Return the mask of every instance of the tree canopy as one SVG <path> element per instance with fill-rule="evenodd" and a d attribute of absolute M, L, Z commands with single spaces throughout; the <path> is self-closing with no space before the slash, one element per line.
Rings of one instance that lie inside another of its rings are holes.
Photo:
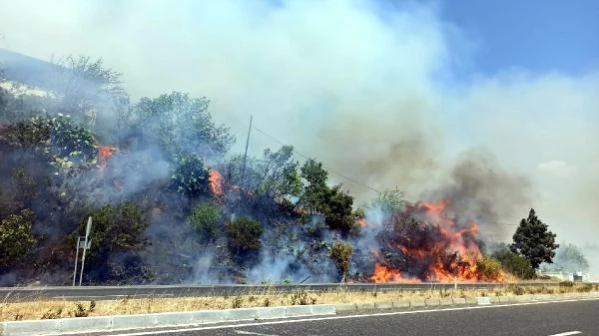
<path fill-rule="evenodd" d="M 133 120 L 148 133 L 157 136 L 157 140 L 167 153 L 174 155 L 186 153 L 199 156 L 224 155 L 230 148 L 235 139 L 230 133 L 228 127 L 216 125 L 208 111 L 209 101 L 205 98 L 191 98 L 187 93 L 174 92 L 152 99 L 143 97 L 133 109 L 132 114 Z"/>
<path fill-rule="evenodd" d="M 552 263 L 555 251 L 560 245 L 555 243 L 556 234 L 549 231 L 548 226 L 539 219 L 534 209 L 531 209 L 527 218 L 523 218 L 513 236 L 513 243 L 510 250 L 527 258 L 534 269 L 538 269 L 542 262 Z"/>
<path fill-rule="evenodd" d="M 587 259 L 581 250 L 576 245 L 572 244 L 560 244 L 559 248 L 557 249 L 555 257 L 553 260 L 554 266 L 553 268 L 566 272 L 587 272 L 589 269 L 589 263 Z"/>

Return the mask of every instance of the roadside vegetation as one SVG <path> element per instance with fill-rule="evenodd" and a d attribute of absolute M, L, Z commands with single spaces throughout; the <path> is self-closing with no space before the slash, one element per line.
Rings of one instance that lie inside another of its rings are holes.
<path fill-rule="evenodd" d="M 120 300 L 111 300 L 78 302 L 59 300 L 46 300 L 42 299 L 30 302 L 5 302 L 0 305 L 0 321 L 28 320 L 94 316 L 138 314 L 183 311 L 229 309 L 302 305 L 350 303 L 394 302 L 399 301 L 450 298 L 473 298 L 482 296 L 495 297 L 516 296 L 534 294 L 561 294 L 599 291 L 599 285 L 566 283 L 557 285 L 540 287 L 526 286 L 500 286 L 486 290 L 455 290 L 451 289 L 443 290 L 435 289 L 420 291 L 397 291 L 359 292 L 333 291 L 312 293 L 301 291 L 284 294 L 268 292 L 237 296 L 195 297 L 163 298 L 159 297 L 141 298 L 127 298 Z"/>
<path fill-rule="evenodd" d="M 31 284 L 70 285 L 77 237 L 83 235 L 88 217 L 94 218 L 83 283 L 88 285 L 167 284 L 191 282 L 294 283 L 308 278 L 314 282 L 369 281 L 374 268 L 372 249 L 360 247 L 367 240 L 371 245 L 383 241 L 402 242 L 407 237 L 436 237 L 430 225 L 402 215 L 408 203 L 399 188 L 392 187 L 360 205 L 344 185 L 332 183 L 327 166 L 312 157 L 299 162 L 292 146 L 264 150 L 261 157 L 246 157 L 230 151 L 236 139 L 228 127 L 215 122 L 211 114 L 209 99 L 176 91 L 142 99 L 132 104 L 122 86 L 120 74 L 106 67 L 101 60 L 73 56 L 63 66 L 68 80 L 46 89 L 56 94 L 46 96 L 31 96 L 0 89 L 0 286 Z M 532 208 L 513 234 L 513 242 L 487 251 L 474 264 L 483 279 L 496 279 L 503 271 L 521 279 L 533 279 L 541 264 L 550 264 L 559 250 L 555 235 Z M 51 310 L 58 315 L 104 314 L 113 309 L 129 313 L 142 308 L 116 308 L 115 302 L 97 302 L 97 306 L 73 310 L 66 301 L 59 312 L 43 301 L 36 307 L 2 311 L 5 320 L 12 313 L 38 318 L 40 310 Z M 374 237 L 367 235 L 366 207 L 376 208 L 390 217 L 390 229 Z M 244 300 L 237 306 L 289 303 L 291 299 L 272 296 Z M 561 260 L 575 260 L 582 266 L 589 264 L 574 246 L 569 245 Z M 379 251 L 378 260 L 390 264 L 402 259 L 398 251 Z M 138 304 L 150 310 L 167 303 L 149 299 Z M 323 302 L 327 299 L 309 296 L 296 298 L 296 302 Z M 411 275 L 424 280 L 432 277 L 427 270 Z M 188 301 L 191 308 L 213 303 Z M 230 298 L 213 305 L 229 306 Z M 447 264 L 458 264 L 458 255 Z"/>

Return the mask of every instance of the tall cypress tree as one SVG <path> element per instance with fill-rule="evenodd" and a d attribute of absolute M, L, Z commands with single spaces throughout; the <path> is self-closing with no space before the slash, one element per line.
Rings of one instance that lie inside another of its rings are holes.
<path fill-rule="evenodd" d="M 528 218 L 521 220 L 519 226 L 513 236 L 513 243 L 510 247 L 512 251 L 521 255 L 528 259 L 534 269 L 538 269 L 541 263 L 546 262 L 551 264 L 555 253 L 555 250 L 560 246 L 554 242 L 557 235 L 548 230 L 548 225 L 542 222 L 537 216 L 535 210 L 531 208 Z"/>

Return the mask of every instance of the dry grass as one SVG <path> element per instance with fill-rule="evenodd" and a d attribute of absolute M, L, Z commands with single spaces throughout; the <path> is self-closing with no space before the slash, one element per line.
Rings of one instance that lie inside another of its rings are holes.
<path fill-rule="evenodd" d="M 596 285 L 590 287 L 583 285 L 570 287 L 557 286 L 547 287 L 499 287 L 487 290 L 456 290 L 397 291 L 363 292 L 348 292 L 344 291 L 330 292 L 299 292 L 287 294 L 274 293 L 238 296 L 161 298 L 135 298 L 119 300 L 107 300 L 92 302 L 78 302 L 59 300 L 40 299 L 36 301 L 24 302 L 5 302 L 0 305 L 0 321 L 44 319 L 92 316 L 151 313 L 200 310 L 207 310 L 254 307 L 301 305 L 332 303 L 353 303 L 395 301 L 402 300 L 459 297 L 464 298 L 482 296 L 504 296 L 508 295 L 565 293 L 569 292 L 599 290 Z"/>

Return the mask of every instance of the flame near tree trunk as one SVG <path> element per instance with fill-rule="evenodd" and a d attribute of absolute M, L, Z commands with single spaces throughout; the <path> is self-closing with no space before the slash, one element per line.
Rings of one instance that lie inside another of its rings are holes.
<path fill-rule="evenodd" d="M 219 171 L 215 169 L 211 169 L 209 173 L 209 178 L 210 188 L 211 192 L 214 197 L 219 198 L 221 197 L 223 193 L 222 186 L 222 176 Z"/>
<path fill-rule="evenodd" d="M 98 162 L 100 174 L 103 175 L 106 167 L 106 163 L 108 159 L 112 154 L 118 150 L 118 149 L 108 146 L 99 146 L 98 149 Z"/>

